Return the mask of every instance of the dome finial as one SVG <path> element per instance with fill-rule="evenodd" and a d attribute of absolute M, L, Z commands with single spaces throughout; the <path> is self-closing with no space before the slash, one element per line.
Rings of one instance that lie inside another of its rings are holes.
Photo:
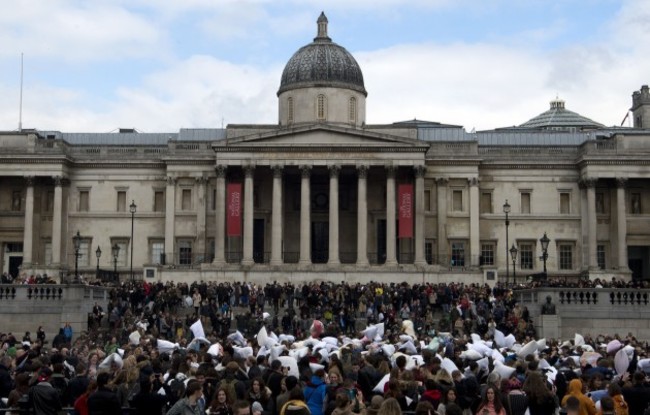
<path fill-rule="evenodd" d="M 318 30 L 317 33 L 317 37 L 313 40 L 317 41 L 318 40 L 322 40 L 331 41 L 331 40 L 328 36 L 327 32 L 328 20 L 323 11 L 320 15 L 317 21 L 317 26 Z"/>

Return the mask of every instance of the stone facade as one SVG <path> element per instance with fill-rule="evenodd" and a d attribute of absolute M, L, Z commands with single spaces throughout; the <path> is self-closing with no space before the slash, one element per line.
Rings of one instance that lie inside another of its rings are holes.
<path fill-rule="evenodd" d="M 511 282 L 545 271 L 540 239 L 546 233 L 550 239 L 545 264 L 549 275 L 569 277 L 650 278 L 650 180 L 650 130 L 639 128 L 602 128 L 573 111 L 563 119 L 572 123 L 467 133 L 462 127 L 415 120 L 381 125 L 365 125 L 365 89 L 359 68 L 348 59 L 345 67 L 335 61 L 316 61 L 317 73 L 331 78 L 306 79 L 288 74 L 278 95 L 280 119 L 278 125 L 230 125 L 224 129 L 185 129 L 169 133 L 138 133 L 132 130 L 106 134 L 35 130 L 0 133 L 0 264 L 4 272 L 29 274 L 44 273 L 63 279 L 76 269 L 87 278 L 117 270 L 122 279 L 287 281 L 324 280 L 368 281 L 373 279 L 409 281 Z M 239 232 L 233 233 L 226 223 L 232 213 L 228 190 L 231 184 L 239 184 Z M 405 212 L 412 217 L 412 236 L 400 237 L 399 217 Z M 316 50 L 327 43 L 326 19 L 320 18 L 318 40 L 308 46 Z M 413 186 L 408 211 L 397 201 L 403 184 Z M 647 107 L 642 90 L 634 95 L 634 112 L 643 118 Z M 287 98 L 294 97 L 293 122 L 289 122 Z M 354 123 L 350 118 L 350 97 L 357 101 Z M 318 108 L 320 96 L 324 96 L 322 114 Z M 510 205 L 507 227 L 504 207 Z M 510 248 L 517 248 L 514 266 Z"/>

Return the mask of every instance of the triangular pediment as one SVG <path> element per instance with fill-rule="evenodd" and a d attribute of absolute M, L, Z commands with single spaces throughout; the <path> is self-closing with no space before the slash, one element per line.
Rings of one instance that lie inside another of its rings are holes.
<path fill-rule="evenodd" d="M 228 147 L 291 147 L 295 146 L 304 147 L 364 147 L 368 148 L 377 147 L 383 148 L 388 147 L 411 147 L 415 150 L 426 146 L 426 144 L 414 139 L 359 129 L 328 125 L 319 125 L 314 125 L 281 129 L 269 132 L 248 135 L 228 140 Z"/>

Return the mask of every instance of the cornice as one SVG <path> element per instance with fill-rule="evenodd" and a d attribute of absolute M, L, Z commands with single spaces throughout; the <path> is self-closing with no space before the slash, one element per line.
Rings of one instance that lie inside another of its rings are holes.
<path fill-rule="evenodd" d="M 382 153 L 387 152 L 391 153 L 395 152 L 400 153 L 426 153 L 429 147 L 411 146 L 312 146 L 248 146 L 244 144 L 233 146 L 220 146 L 216 145 L 212 147 L 215 152 L 230 153 L 242 152 L 253 153 L 266 153 L 270 152 L 297 153 L 305 152 L 314 153 Z"/>

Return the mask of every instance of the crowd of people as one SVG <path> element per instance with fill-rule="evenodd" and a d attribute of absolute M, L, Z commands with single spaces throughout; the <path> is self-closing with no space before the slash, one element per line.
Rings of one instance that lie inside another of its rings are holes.
<path fill-rule="evenodd" d="M 41 327 L 33 335 L 0 334 L 0 397 L 8 408 L 29 408 L 38 414 L 53 414 L 65 407 L 77 414 L 116 414 L 323 415 L 395 415 L 410 411 L 422 415 L 448 414 L 551 415 L 561 409 L 569 413 L 630 415 L 643 414 L 650 400 L 650 386 L 643 370 L 650 367 L 647 346 L 630 335 L 618 338 L 605 333 L 567 341 L 546 338 L 533 352 L 528 349 L 538 340 L 527 309 L 515 301 L 512 287 L 471 284 L 315 283 L 300 285 L 270 283 L 263 286 L 238 282 L 154 283 L 127 283 L 111 288 L 107 310 L 95 303 L 88 331 L 75 334 L 70 327 L 62 327 L 58 336 L 47 340 Z M 578 281 L 582 286 L 629 286 L 621 281 Z M 549 280 L 542 283 L 561 287 L 567 281 Z M 623 349 L 628 360 L 623 371 L 619 364 Z M 502 344 L 505 337 L 513 340 L 507 345 Z"/>

